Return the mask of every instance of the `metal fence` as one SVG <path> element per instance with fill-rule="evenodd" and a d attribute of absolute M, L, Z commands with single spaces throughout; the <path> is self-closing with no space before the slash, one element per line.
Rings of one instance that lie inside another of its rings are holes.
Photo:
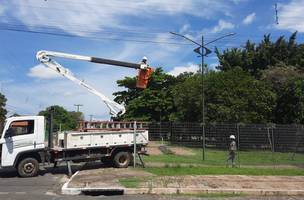
<path fill-rule="evenodd" d="M 150 141 L 159 141 L 168 146 L 173 146 L 190 147 L 194 149 L 200 149 L 206 151 L 207 160 L 210 156 L 207 151 L 215 153 L 217 149 L 221 152 L 227 151 L 230 143 L 229 136 L 234 135 L 236 136 L 236 140 L 238 152 L 238 156 L 256 156 L 260 163 L 257 164 L 270 163 L 269 159 L 272 159 L 273 163 L 290 164 L 303 164 L 304 160 L 304 126 L 293 124 L 288 125 L 274 124 L 218 124 L 208 124 L 204 126 L 200 123 L 172 122 L 154 122 L 148 124 L 149 136 Z M 266 152 L 270 155 L 269 158 L 259 159 L 259 152 L 263 152 L 263 157 Z M 256 163 L 247 158 L 242 161 L 249 160 L 248 163 L 256 164 Z M 300 155 L 299 160 L 295 160 L 295 154 Z M 205 134 L 203 136 L 203 127 L 205 130 Z M 250 154 L 250 152 L 257 152 L 254 154 Z M 203 147 L 204 141 L 205 143 L 205 147 Z M 240 157 L 238 157 L 240 163 Z M 285 159 L 285 161 L 280 162 Z"/>
<path fill-rule="evenodd" d="M 270 124 L 272 125 L 264 124 L 209 124 L 204 126 L 205 130 L 205 138 L 203 134 L 203 126 L 199 123 L 169 122 L 156 123 L 158 122 L 148 124 L 149 136 L 151 141 L 166 141 L 172 144 L 193 147 L 202 147 L 204 138 L 205 140 L 206 147 L 210 148 L 227 149 L 229 142 L 229 136 L 235 134 L 239 151 L 240 150 L 260 150 L 271 149 L 272 151 L 287 152 L 304 152 L 304 125 L 286 125 Z"/>

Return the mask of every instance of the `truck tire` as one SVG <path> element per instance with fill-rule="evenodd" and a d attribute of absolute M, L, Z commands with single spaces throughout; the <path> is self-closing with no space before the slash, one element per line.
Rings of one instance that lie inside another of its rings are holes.
<path fill-rule="evenodd" d="M 37 160 L 34 158 L 24 158 L 24 159 L 20 161 L 17 167 L 17 170 L 20 177 L 32 177 L 37 176 L 39 168 L 39 164 Z"/>
<path fill-rule="evenodd" d="M 114 167 L 119 168 L 127 168 L 131 160 L 131 154 L 129 152 L 125 152 L 121 151 L 117 153 L 116 153 L 113 160 L 114 164 Z"/>

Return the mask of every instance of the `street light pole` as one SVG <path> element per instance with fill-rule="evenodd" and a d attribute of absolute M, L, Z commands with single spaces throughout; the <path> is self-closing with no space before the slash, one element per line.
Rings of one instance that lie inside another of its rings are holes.
<path fill-rule="evenodd" d="M 202 137 L 203 145 L 203 160 L 205 160 L 205 103 L 204 86 L 204 55 L 204 48 L 202 48 L 201 63 L 201 74 L 202 84 L 201 82 L 202 90 L 202 133 L 203 139 Z M 202 35 L 201 43 L 201 47 L 204 47 L 204 36 Z"/>
<path fill-rule="evenodd" d="M 226 37 L 235 35 L 235 33 L 230 33 L 222 36 L 204 44 L 204 37 L 202 34 L 201 40 L 201 44 L 200 44 L 193 40 L 181 34 L 180 34 L 173 32 L 169 32 L 172 34 L 177 36 L 182 37 L 187 40 L 193 43 L 199 47 L 194 49 L 195 50 L 193 51 L 197 53 L 201 56 L 201 67 L 202 85 L 201 83 L 202 89 L 201 88 L 202 92 L 202 132 L 203 140 L 202 138 L 203 144 L 203 160 L 205 160 L 205 141 L 206 143 L 205 136 L 205 104 L 204 85 L 204 74 L 205 69 L 204 64 L 204 57 L 213 52 L 210 49 L 206 48 L 206 45 L 210 44 Z"/>

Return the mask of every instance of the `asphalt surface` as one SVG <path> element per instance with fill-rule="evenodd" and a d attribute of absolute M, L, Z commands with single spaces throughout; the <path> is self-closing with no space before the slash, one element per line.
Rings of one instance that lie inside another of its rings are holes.
<path fill-rule="evenodd" d="M 63 166 L 61 166 L 56 169 L 49 168 L 46 170 L 42 170 L 38 177 L 30 178 L 19 178 L 15 170 L 8 170 L 0 169 L 0 200 L 25 200 L 29 199 L 42 200 L 82 200 L 80 199 L 91 200 L 101 199 L 118 200 L 122 199 L 125 200 L 160 200 L 175 199 L 179 200 L 198 199 L 202 199 L 197 197 L 191 196 L 175 196 L 139 195 L 126 195 L 104 196 L 83 196 L 85 195 L 72 196 L 64 195 L 60 194 L 61 188 L 64 182 L 67 181 L 66 172 L 66 168 Z M 280 199 L 278 200 L 289 199 L 304 199 L 304 197 L 251 197 L 241 196 L 243 197 L 227 198 L 219 198 L 222 199 L 236 200 L 245 199 L 254 199 L 273 200 Z M 77 165 L 72 167 L 74 172 L 81 168 L 81 165 Z M 213 198 L 202 198 L 205 199 L 215 199 Z"/>

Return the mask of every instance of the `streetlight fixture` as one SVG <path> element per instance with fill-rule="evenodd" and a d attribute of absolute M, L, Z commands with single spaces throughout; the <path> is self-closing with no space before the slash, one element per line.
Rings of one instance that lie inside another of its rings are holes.
<path fill-rule="evenodd" d="M 234 33 L 230 33 L 217 38 L 204 44 L 204 37 L 202 34 L 201 40 L 201 44 L 181 34 L 173 32 L 169 32 L 172 34 L 183 38 L 193 43 L 198 46 L 198 47 L 193 50 L 196 53 L 200 55 L 201 59 L 201 66 L 202 82 L 202 120 L 203 128 L 202 126 L 203 136 L 203 160 L 205 160 L 205 109 L 204 86 L 204 73 L 205 69 L 204 64 L 204 57 L 213 52 L 205 46 L 209 44 L 210 44 L 226 37 L 232 36 L 236 34 Z"/>

